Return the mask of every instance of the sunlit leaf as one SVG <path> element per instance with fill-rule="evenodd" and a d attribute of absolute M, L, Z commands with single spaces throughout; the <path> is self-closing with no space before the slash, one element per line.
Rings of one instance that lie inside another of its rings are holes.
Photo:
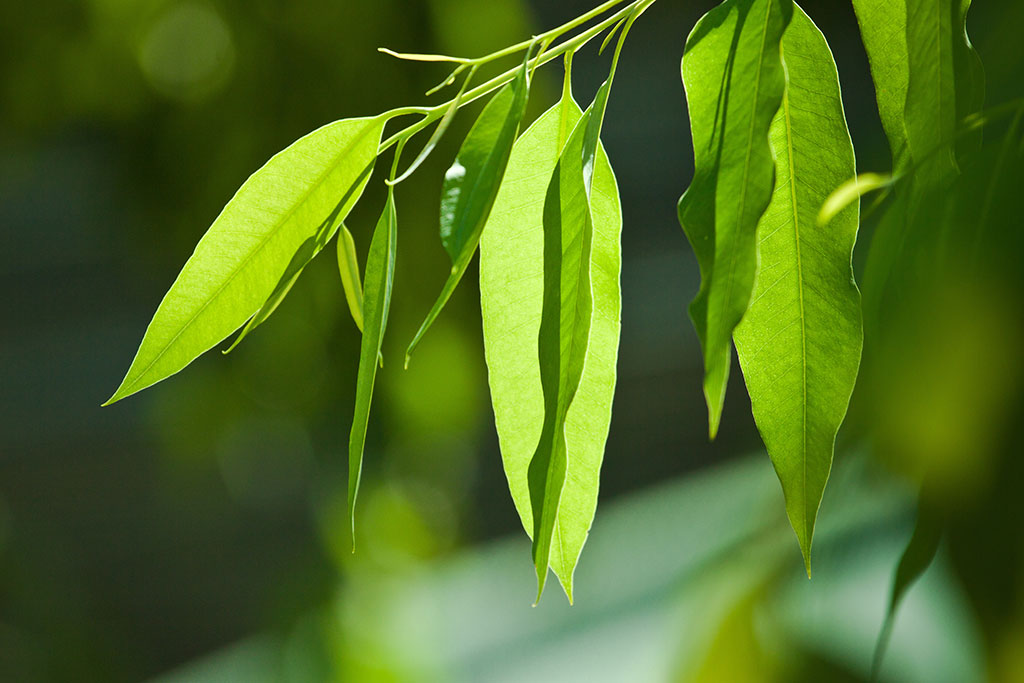
<path fill-rule="evenodd" d="M 753 300 L 734 337 L 755 420 L 784 489 L 787 511 L 810 573 L 810 551 L 816 515 L 831 468 L 836 433 L 845 416 L 859 369 L 863 334 L 859 293 L 853 279 L 851 260 L 858 227 L 859 204 L 854 203 L 822 227 L 816 221 L 819 210 L 833 187 L 855 174 L 854 151 L 843 110 L 837 71 L 827 41 L 799 6 L 782 40 L 782 54 L 788 80 L 781 106 L 772 123 L 770 141 L 776 160 L 776 187 L 769 206 L 758 226 L 759 275 Z"/>
<path fill-rule="evenodd" d="M 263 308 L 277 289 L 287 290 L 289 279 L 284 275 L 308 241 L 342 221 L 361 194 L 372 170 L 385 120 L 381 117 L 338 121 L 314 131 L 274 156 L 245 182 L 208 230 L 156 311 L 128 373 L 108 404 L 141 390 L 177 372 L 232 333 Z"/>
<path fill-rule="evenodd" d="M 865 195 L 875 191 L 890 187 L 894 182 L 894 178 L 887 174 L 864 173 L 844 182 L 831 193 L 822 205 L 816 221 L 819 225 L 825 225 L 852 204 Z"/>
<path fill-rule="evenodd" d="M 351 316 L 361 333 L 363 329 L 363 292 L 359 273 L 358 258 L 353 236 L 346 226 L 342 224 L 337 243 L 339 270 L 344 292 Z"/>
<path fill-rule="evenodd" d="M 397 244 L 397 217 L 392 189 L 388 194 L 387 203 L 373 234 L 367 259 L 363 305 L 363 331 L 358 371 L 354 414 L 349 443 L 348 509 L 354 548 L 355 530 L 355 505 L 361 476 L 363 455 L 370 408 L 378 363 L 387 322 L 391 299 Z"/>
<path fill-rule="evenodd" d="M 525 60 L 517 78 L 496 94 L 483 110 L 465 139 L 454 163 L 447 171 L 442 191 L 440 227 L 441 241 L 453 264 L 450 274 L 438 298 L 407 349 L 406 366 L 413 351 L 446 304 L 463 276 L 477 248 L 481 235 L 498 193 L 525 110 L 529 91 L 528 68 Z"/>
<path fill-rule="evenodd" d="M 853 0 L 853 5 L 868 58 L 876 95 L 878 109 L 883 127 L 889 142 L 892 154 L 894 171 L 901 171 L 908 162 L 907 134 L 904 122 L 904 114 L 909 78 L 909 65 L 907 47 L 907 9 L 906 0 Z"/>
<path fill-rule="evenodd" d="M 505 471 L 517 510 L 529 535 L 533 536 L 534 524 L 528 481 L 528 468 L 544 427 L 544 395 L 537 347 L 544 299 L 544 195 L 563 146 L 582 114 L 568 91 L 560 102 L 540 117 L 517 141 L 498 197 L 480 243 L 480 290 L 484 337 L 492 401 Z M 590 272 L 593 301 L 588 359 L 564 424 L 568 464 L 554 531 L 557 542 L 551 546 L 549 564 L 571 597 L 574 568 L 591 526 L 597 502 L 599 473 L 610 422 L 619 337 L 621 297 L 619 288 L 621 212 L 616 182 L 603 148 L 598 148 L 591 198 L 593 225 Z"/>
<path fill-rule="evenodd" d="M 702 346 L 705 366 L 704 391 L 709 413 L 709 432 L 712 438 L 717 434 L 731 362 L 731 336 L 751 301 L 757 266 L 756 226 L 772 195 L 774 167 L 767 133 L 783 96 L 785 81 L 778 46 L 793 11 L 790 0 L 726 0 L 700 20 L 688 38 L 682 63 L 682 75 L 688 101 L 695 158 L 695 176 L 679 203 L 679 220 L 697 256 L 702 276 L 701 288 L 689 309 Z"/>

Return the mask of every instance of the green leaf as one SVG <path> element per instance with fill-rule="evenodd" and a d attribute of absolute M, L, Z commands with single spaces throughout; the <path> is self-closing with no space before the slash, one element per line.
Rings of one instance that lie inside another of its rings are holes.
<path fill-rule="evenodd" d="M 391 301 L 397 244 L 397 218 L 393 190 L 389 190 L 386 205 L 374 231 L 367 259 L 365 282 L 363 314 L 363 331 L 358 371 L 354 414 L 349 443 L 348 509 L 354 548 L 355 538 L 355 505 L 361 476 L 363 455 L 374 384 Z"/>
<path fill-rule="evenodd" d="M 746 312 L 752 295 L 757 267 L 756 240 L 757 223 L 772 197 L 774 166 L 768 143 L 768 129 L 782 99 L 785 82 L 778 46 L 793 13 L 790 0 L 726 0 L 700 20 L 688 38 L 682 63 L 682 75 L 688 101 L 695 158 L 695 176 L 679 203 L 679 220 L 697 256 L 702 276 L 701 287 L 689 310 L 702 346 L 705 366 L 704 391 L 709 413 L 709 432 L 712 439 L 717 434 L 731 362 L 731 334 Z"/>
<path fill-rule="evenodd" d="M 361 194 L 374 165 L 385 117 L 341 120 L 310 133 L 273 157 L 244 183 L 208 230 L 159 306 L 123 382 L 106 404 L 112 403 L 173 375 L 232 333 L 264 307 L 279 288 L 287 289 L 286 271 L 311 237 L 342 221 Z"/>
<path fill-rule="evenodd" d="M 581 111 L 567 91 L 561 101 L 540 117 L 517 141 L 498 197 L 480 243 L 480 291 L 485 349 L 496 425 L 510 491 L 526 531 L 532 538 L 534 526 L 527 470 L 543 430 L 545 413 L 538 345 L 544 299 L 544 196 L 567 138 L 581 117 Z M 610 423 L 620 328 L 621 294 L 619 288 L 621 212 L 616 181 L 603 148 L 598 148 L 591 198 L 593 225 L 590 271 L 593 300 L 588 357 L 576 393 L 565 419 L 565 435 L 568 466 L 554 527 L 556 542 L 551 545 L 549 563 L 571 600 L 573 573 L 593 520 L 597 502 L 599 475 Z"/>
<path fill-rule="evenodd" d="M 450 274 L 438 298 L 407 349 L 405 363 L 407 367 L 413 351 L 442 310 L 462 278 L 475 252 L 498 193 L 525 110 L 529 91 L 527 62 L 525 61 L 515 80 L 500 90 L 482 111 L 463 143 L 454 163 L 446 173 L 442 191 L 440 226 L 441 241 L 453 264 Z"/>
<path fill-rule="evenodd" d="M 342 225 L 337 244 L 339 271 L 346 299 L 352 318 L 361 333 L 363 329 L 363 293 L 359 273 L 358 258 L 353 236 L 346 226 Z"/>
<path fill-rule="evenodd" d="M 332 220 L 327 220 L 321 227 L 318 234 L 306 240 L 292 258 L 274 290 L 260 309 L 248 322 L 230 346 L 222 352 L 227 355 L 235 348 L 257 327 L 268 319 L 288 294 L 304 269 L 321 250 L 338 229 L 338 224 Z"/>
<path fill-rule="evenodd" d="M 798 6 L 782 41 L 782 55 L 788 82 L 781 106 L 772 123 L 770 141 L 776 161 L 777 184 L 769 206 L 758 226 L 758 252 L 760 267 L 754 298 L 734 337 L 755 420 L 783 487 L 788 515 L 797 536 L 810 575 L 810 554 L 815 518 L 831 468 L 836 433 L 845 416 L 859 369 L 863 335 L 859 292 L 853 280 L 852 253 L 859 224 L 859 203 L 855 202 L 822 227 L 815 219 L 832 188 L 856 174 L 854 151 L 844 115 L 836 66 L 824 36 Z"/>
<path fill-rule="evenodd" d="M 907 132 L 904 123 L 904 107 L 906 102 L 909 77 L 909 61 L 907 45 L 907 11 L 906 0 L 853 0 L 853 5 L 866 51 L 875 88 L 877 104 L 883 128 L 889 141 L 892 154 L 894 171 L 902 171 L 908 163 Z"/>

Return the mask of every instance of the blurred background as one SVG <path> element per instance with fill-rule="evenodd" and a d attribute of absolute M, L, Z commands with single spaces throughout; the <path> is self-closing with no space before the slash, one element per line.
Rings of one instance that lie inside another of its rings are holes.
<path fill-rule="evenodd" d="M 944 193 L 897 257 L 873 270 L 910 276 L 869 278 L 871 242 L 893 202 L 866 216 L 855 261 L 870 309 L 864 367 L 819 519 L 813 581 L 807 581 L 774 473 L 760 443 L 736 367 L 718 441 L 707 443 L 699 347 L 685 311 L 700 282 L 695 262 L 675 217 L 675 205 L 693 170 L 679 61 L 686 36 L 710 3 L 661 0 L 635 26 L 624 52 L 604 131 L 623 197 L 623 327 L 618 386 L 597 518 L 578 570 L 574 608 L 553 588 L 535 609 L 529 545 L 506 489 L 489 405 L 475 277 L 467 277 L 407 371 L 390 361 L 378 377 L 360 504 L 361 551 L 350 554 L 345 507 L 345 447 L 352 412 L 358 344 L 331 252 L 314 262 L 272 319 L 228 357 L 212 352 L 172 379 L 111 408 L 99 409 L 123 376 L 155 307 L 207 227 L 241 182 L 275 152 L 324 122 L 427 101 L 421 94 L 445 76 L 444 66 L 396 62 L 375 48 L 475 56 L 495 50 L 589 10 L 591 0 L 361 0 L 284 2 L 220 0 L 46 0 L 0 3 L 0 338 L 0 681 L 818 681 L 867 680 L 897 561 L 914 528 L 918 490 L 924 485 L 927 515 L 944 529 L 938 557 L 900 606 L 881 679 L 895 681 L 1024 681 L 1024 473 L 1017 433 L 1024 413 L 1020 132 L 1006 116 L 992 123 L 954 192 Z M 475 112 L 469 107 L 428 163 L 397 192 L 401 243 L 385 357 L 398 359 L 447 275 L 448 261 L 436 235 L 440 182 Z M 803 4 L 833 45 L 861 171 L 887 171 L 891 163 L 853 13 L 847 3 L 809 0 Z M 989 105 L 1021 96 L 1023 7 L 998 0 L 972 9 L 970 32 L 987 67 Z M 377 177 L 347 221 L 363 256 L 385 193 Z M 574 61 L 576 98 L 588 102 L 608 68 L 593 44 Z M 555 63 L 541 72 L 530 99 L 534 116 L 556 100 L 562 72 Z"/>

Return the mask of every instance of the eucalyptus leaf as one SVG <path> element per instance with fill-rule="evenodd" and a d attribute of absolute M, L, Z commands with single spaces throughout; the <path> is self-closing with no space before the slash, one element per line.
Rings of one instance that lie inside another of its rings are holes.
<path fill-rule="evenodd" d="M 734 337 L 756 422 L 783 487 L 789 519 L 795 531 L 810 575 L 810 557 L 815 518 L 831 468 L 836 434 L 846 414 L 859 369 L 863 337 L 860 296 L 853 279 L 852 254 L 859 223 L 859 202 L 853 202 L 823 226 L 816 219 L 832 188 L 856 174 L 854 151 L 843 109 L 837 70 L 826 40 L 804 11 L 797 6 L 781 44 L 787 82 L 782 104 L 771 125 L 770 144 L 776 160 L 777 183 L 768 208 L 758 226 L 758 254 L 760 266 L 754 298 Z"/>
<path fill-rule="evenodd" d="M 702 278 L 701 287 L 689 310 L 702 347 L 705 367 L 704 391 L 709 413 L 709 434 L 714 439 L 719 426 L 731 361 L 731 336 L 751 301 L 757 267 L 757 223 L 772 197 L 774 165 L 768 142 L 768 131 L 782 98 L 785 82 L 778 46 L 793 13 L 791 0 L 727 0 L 706 14 L 697 24 L 687 41 L 681 68 L 688 103 L 695 158 L 695 176 L 679 203 L 679 220 L 697 256 Z"/>
<path fill-rule="evenodd" d="M 907 43 L 907 0 L 852 0 L 862 39 L 868 58 L 876 95 L 877 104 L 883 128 L 890 144 L 894 171 L 902 171 L 908 163 L 907 133 L 904 121 L 904 108 L 906 103 L 909 78 L 909 61 Z"/>
<path fill-rule="evenodd" d="M 502 88 L 484 108 L 465 139 L 453 165 L 447 170 L 442 191 L 440 225 L 441 241 L 453 264 L 451 271 L 441 293 L 407 349 L 406 366 L 415 348 L 442 310 L 465 273 L 477 247 L 496 198 L 526 109 L 529 91 L 528 63 L 525 59 L 522 67 L 514 81 Z"/>
<path fill-rule="evenodd" d="M 543 114 L 516 142 L 498 198 L 480 243 L 480 291 L 484 339 L 492 401 L 505 472 L 516 508 L 529 536 L 535 533 L 527 470 L 543 430 L 545 413 L 538 344 L 544 300 L 544 194 L 567 139 L 582 115 L 567 89 L 560 102 Z M 621 208 L 615 178 L 603 147 L 598 147 L 591 196 L 593 235 L 590 257 L 590 275 L 593 304 L 587 360 L 577 390 L 565 419 L 567 471 L 555 522 L 549 563 L 571 600 L 573 573 L 596 511 L 600 470 L 610 423 L 620 329 Z"/>
<path fill-rule="evenodd" d="M 359 272 L 358 258 L 353 236 L 346 226 L 342 224 L 337 244 L 339 271 L 347 304 L 352 318 L 361 333 L 363 330 L 363 292 Z"/>
<path fill-rule="evenodd" d="M 355 506 L 361 477 L 363 456 L 373 389 L 391 302 L 397 245 L 397 217 L 393 190 L 389 190 L 385 208 L 375 228 L 367 258 L 363 307 L 363 331 L 358 371 L 354 414 L 349 443 L 348 509 L 354 549 L 355 541 Z"/>
<path fill-rule="evenodd" d="M 276 155 L 246 181 L 210 227 L 159 306 L 123 382 L 106 404 L 114 402 L 175 374 L 247 322 L 268 303 L 276 291 L 288 290 L 287 269 L 311 238 L 341 222 L 358 199 L 372 171 L 385 121 L 385 117 L 340 120 L 306 135 Z"/>

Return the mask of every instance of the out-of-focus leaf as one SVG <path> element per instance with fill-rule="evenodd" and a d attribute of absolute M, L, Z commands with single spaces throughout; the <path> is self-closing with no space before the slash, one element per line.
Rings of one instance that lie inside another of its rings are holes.
<path fill-rule="evenodd" d="M 363 329 L 363 292 L 359 274 L 358 258 L 353 236 L 346 226 L 342 224 L 337 243 L 339 271 L 346 299 L 352 318 L 361 333 Z"/>
<path fill-rule="evenodd" d="M 928 503 L 923 494 L 918 507 L 917 523 L 911 538 L 901 557 L 894 576 L 892 589 L 885 619 L 877 640 L 872 665 L 872 680 L 877 680 L 884 655 L 889 643 L 896 614 L 900 603 L 909 589 L 924 573 L 931 565 L 937 553 L 942 536 L 943 526 L 941 516 L 935 506 Z"/>
<path fill-rule="evenodd" d="M 342 221 L 358 199 L 370 176 L 385 121 L 384 117 L 341 120 L 313 131 L 273 157 L 246 181 L 212 224 L 159 306 L 147 330 L 137 354 L 123 382 L 106 404 L 112 403 L 149 386 L 177 372 L 241 326 L 267 304 L 276 290 L 286 294 L 291 278 L 285 276 L 310 238 Z"/>
<path fill-rule="evenodd" d="M 367 259 L 363 309 L 364 323 L 358 372 L 354 414 L 349 443 L 348 509 L 354 548 L 355 530 L 355 506 L 361 475 L 366 433 L 376 373 L 391 300 L 397 241 L 397 219 L 393 190 L 389 190 L 385 208 L 373 234 Z"/>
<path fill-rule="evenodd" d="M 984 95 L 983 73 L 977 56 L 969 42 L 966 31 L 966 16 L 971 0 L 906 0 L 907 10 L 906 26 L 909 78 L 904 115 L 909 151 L 915 161 L 920 161 L 938 144 L 946 144 L 954 138 L 958 122 L 981 106 Z M 919 187 L 942 186 L 958 173 L 955 147 L 950 144 L 948 150 L 931 158 L 916 171 Z"/>
<path fill-rule="evenodd" d="M 555 535 L 562 494 L 568 474 L 567 417 L 581 383 L 590 340 L 594 305 L 591 278 L 591 258 L 594 228 L 591 200 L 592 184 L 601 127 L 611 83 L 611 75 L 599 89 L 594 101 L 577 122 L 563 148 L 546 189 L 543 210 L 543 299 L 538 341 L 541 383 L 544 401 L 544 419 L 539 441 L 529 464 L 527 475 L 533 522 L 533 557 L 538 580 L 538 602 L 543 591 L 551 558 L 551 548 L 560 541 Z M 595 414 L 582 416 L 585 421 L 592 419 L 599 425 L 606 409 L 599 408 Z M 580 511 L 568 509 L 567 518 L 576 517 Z M 572 601 L 571 580 L 566 587 L 568 598 Z"/>
<path fill-rule="evenodd" d="M 906 0 L 853 0 L 853 5 L 866 51 L 875 88 L 877 104 L 882 124 L 890 145 L 894 171 L 901 171 L 908 162 L 907 133 L 904 123 L 904 114 L 909 78 L 909 65 L 907 47 L 907 11 Z"/>
<path fill-rule="evenodd" d="M 758 227 L 758 253 L 761 266 L 754 298 L 735 334 L 736 348 L 751 399 L 753 415 L 783 487 L 789 519 L 795 531 L 810 575 L 810 555 L 815 519 L 832 463 L 835 436 L 844 419 L 859 369 L 863 336 L 860 297 L 853 279 L 851 259 L 859 222 L 859 204 L 850 205 L 825 226 L 817 225 L 817 213 L 833 187 L 856 174 L 854 152 L 843 109 L 837 72 L 827 41 L 807 15 L 797 6 L 781 44 L 787 77 L 786 92 L 771 127 L 771 148 L 775 155 L 777 184 L 770 204 Z"/>
<path fill-rule="evenodd" d="M 500 187 L 528 100 L 529 88 L 528 65 L 526 59 L 516 79 L 496 94 L 483 110 L 465 139 L 454 163 L 447 171 L 442 190 L 440 227 L 441 241 L 454 264 L 440 295 L 407 349 L 406 366 L 414 349 L 440 313 L 463 276 L 475 252 Z"/>
<path fill-rule="evenodd" d="M 844 182 L 830 194 L 822 205 L 816 221 L 819 226 L 824 226 L 848 207 L 865 195 L 871 192 L 889 187 L 895 182 L 893 177 L 888 174 L 864 173 Z"/>
<path fill-rule="evenodd" d="M 700 20 L 688 38 L 682 63 L 682 76 L 688 100 L 695 159 L 695 177 L 679 203 L 679 220 L 697 256 L 702 276 L 701 288 L 689 309 L 702 346 L 705 366 L 704 391 L 709 413 L 709 434 L 715 438 L 722 412 L 731 358 L 731 336 L 750 304 L 757 267 L 757 223 L 772 197 L 774 166 L 768 142 L 768 129 L 782 99 L 785 81 L 778 45 L 793 13 L 790 0 L 726 0 Z"/>
<path fill-rule="evenodd" d="M 544 298 L 544 195 L 567 138 L 582 115 L 567 88 L 560 102 L 540 117 L 516 142 L 501 189 L 480 244 L 480 290 L 484 338 L 492 400 L 504 466 L 512 496 L 526 531 L 533 537 L 534 525 L 527 471 L 544 426 L 544 394 L 537 348 Z M 590 528 L 596 508 L 600 469 L 611 417 L 620 327 L 621 294 L 619 289 L 621 212 L 617 184 L 603 147 L 598 147 L 591 196 L 593 236 L 590 258 L 590 273 L 593 302 L 588 356 L 576 394 L 565 418 L 565 435 L 568 464 L 553 535 L 559 540 L 551 546 L 549 564 L 571 597 L 573 572 Z"/>

